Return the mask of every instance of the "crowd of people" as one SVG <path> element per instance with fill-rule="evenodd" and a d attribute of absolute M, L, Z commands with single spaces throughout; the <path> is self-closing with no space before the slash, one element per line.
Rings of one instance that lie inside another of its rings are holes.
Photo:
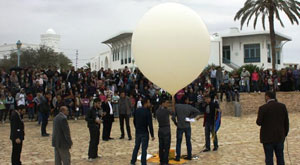
<path fill-rule="evenodd" d="M 125 95 L 129 97 L 130 110 L 130 114 L 137 108 L 142 106 L 141 103 L 142 98 L 149 97 L 153 106 L 152 110 L 154 117 L 161 100 L 170 99 L 169 94 L 160 89 L 152 83 L 137 69 L 133 71 L 126 67 L 124 70 L 106 70 L 92 71 L 89 69 L 82 69 L 61 70 L 59 71 L 55 68 L 49 68 L 45 70 L 28 68 L 29 69 L 14 69 L 9 72 L 1 71 L 0 82 L 0 120 L 3 123 L 8 119 L 13 109 L 17 106 L 24 105 L 30 121 L 38 120 L 39 124 L 46 120 L 50 116 L 56 116 L 59 111 L 59 107 L 66 105 L 70 111 L 67 119 L 74 119 L 83 118 L 91 107 L 94 99 L 99 97 L 102 102 L 109 98 L 112 103 L 114 117 L 121 117 L 125 119 L 123 115 L 119 115 L 119 108 L 120 91 L 124 91 Z M 255 70 L 251 73 L 244 68 L 240 74 L 223 71 L 221 67 L 216 68 L 212 68 L 201 74 L 201 76 L 188 86 L 177 93 L 175 98 L 177 102 L 184 102 L 180 99 L 184 96 L 189 97 L 190 104 L 200 110 L 200 103 L 204 101 L 203 96 L 209 93 L 214 100 L 216 96 L 221 101 L 239 101 L 240 92 L 257 92 L 273 90 L 276 91 L 280 90 L 284 91 L 299 90 L 300 80 L 300 70 L 295 67 L 294 69 L 284 69 L 272 73 L 268 70 L 262 71 Z M 47 134 L 45 131 L 41 134 Z M 226 98 L 222 99 L 225 94 Z"/>
<path fill-rule="evenodd" d="M 226 101 L 239 101 L 239 92 L 256 92 L 281 89 L 279 84 L 284 82 L 282 76 L 269 81 L 270 77 L 274 78 L 275 73 L 270 75 L 268 71 L 263 72 L 264 78 L 260 72 L 255 71 L 251 74 L 244 68 L 239 76 L 212 67 L 208 72 L 202 74 L 192 83 L 178 92 L 173 98 L 164 91 L 152 83 L 137 69 L 132 72 L 128 67 L 122 70 L 100 70 L 94 73 L 89 69 L 72 69 L 67 71 L 50 68 L 46 70 L 34 69 L 25 69 L 11 70 L 8 74 L 2 69 L 0 88 L 0 119 L 4 124 L 8 116 L 11 121 L 12 130 L 20 126 L 24 129 L 23 116 L 27 113 L 29 121 L 37 121 L 41 126 L 41 136 L 46 137 L 50 135 L 46 131 L 49 115 L 54 117 L 53 147 L 55 147 L 55 155 L 59 161 L 69 162 L 71 159 L 64 159 L 70 155 L 68 150 L 72 145 L 68 126 L 63 128 L 66 132 L 67 145 L 61 148 L 60 141 L 60 133 L 56 131 L 63 125 L 67 125 L 67 119 L 77 119 L 81 118 L 86 120 L 90 135 L 90 140 L 88 156 L 91 161 L 99 157 L 98 152 L 98 146 L 100 138 L 100 124 L 103 124 L 102 141 L 108 141 L 113 139 L 110 135 L 114 118 L 119 118 L 120 128 L 120 139 L 125 139 L 124 122 L 125 122 L 128 140 L 132 140 L 130 124 L 130 119 L 133 115 L 133 121 L 136 131 L 136 145 L 133 151 L 131 164 L 135 164 L 139 147 L 142 143 L 142 164 L 146 164 L 145 159 L 149 138 L 149 131 L 153 141 L 155 139 L 153 133 L 152 118 L 157 119 L 159 126 L 158 134 L 161 163 L 168 164 L 167 157 L 171 139 L 169 116 L 171 116 L 174 123 L 177 127 L 176 140 L 176 160 L 180 162 L 182 137 L 185 133 L 188 154 L 186 159 L 192 160 L 191 128 L 187 118 L 199 118 L 199 114 L 204 114 L 205 139 L 206 143 L 203 153 L 210 151 L 210 136 L 213 136 L 214 151 L 218 150 L 218 142 L 215 123 L 220 111 L 219 104 L 223 99 L 223 95 L 226 94 Z M 24 135 L 18 133 L 21 129 L 16 129 L 11 138 L 14 143 L 12 161 L 20 159 L 19 154 Z M 287 70 L 287 75 L 291 75 L 296 90 L 300 70 Z M 268 88 L 261 90 L 260 80 L 267 79 Z M 167 103 L 172 100 L 174 106 L 170 109 Z M 18 126 L 13 126 L 19 122 Z"/>

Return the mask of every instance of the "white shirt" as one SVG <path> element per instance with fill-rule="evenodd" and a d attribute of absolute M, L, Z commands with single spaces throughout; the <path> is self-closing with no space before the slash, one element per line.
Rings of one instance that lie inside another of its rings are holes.
<path fill-rule="evenodd" d="M 113 109 L 110 102 L 108 102 L 108 104 L 110 108 L 110 115 L 113 115 Z"/>

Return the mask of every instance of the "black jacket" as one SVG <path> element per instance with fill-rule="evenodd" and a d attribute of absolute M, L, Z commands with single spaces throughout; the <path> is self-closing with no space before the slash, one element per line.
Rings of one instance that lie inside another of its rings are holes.
<path fill-rule="evenodd" d="M 110 109 L 109 104 L 104 102 L 103 104 L 102 102 L 102 106 L 103 112 L 106 112 L 106 114 L 107 115 L 103 116 L 102 120 L 103 118 L 103 122 L 113 122 L 114 120 L 114 115 L 112 114 L 111 116 L 110 111 Z"/>
<path fill-rule="evenodd" d="M 20 140 L 24 140 L 25 133 L 24 130 L 24 124 L 22 120 L 20 115 L 15 111 L 13 111 L 11 115 L 11 122 L 10 120 L 11 130 L 10 139 L 14 141 L 19 138 Z"/>
<path fill-rule="evenodd" d="M 266 104 L 260 107 L 259 110 L 258 114 L 257 121 L 256 120 L 257 125 L 261 126 L 260 133 L 260 142 L 263 143 L 276 143 L 283 142 L 288 134 L 289 130 L 289 119 L 287 110 L 285 105 L 281 103 L 279 103 L 275 101 L 271 101 Z"/>
<path fill-rule="evenodd" d="M 88 111 L 85 119 L 87 122 L 87 126 L 90 128 L 100 128 L 100 124 L 97 124 L 95 121 L 98 116 L 100 120 L 101 118 L 100 111 L 93 107 L 94 108 L 92 108 Z"/>

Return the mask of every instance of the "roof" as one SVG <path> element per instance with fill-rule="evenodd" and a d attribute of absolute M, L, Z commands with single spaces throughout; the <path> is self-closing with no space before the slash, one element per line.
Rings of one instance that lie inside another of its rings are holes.
<path fill-rule="evenodd" d="M 239 32 L 234 33 L 222 34 L 221 37 L 223 38 L 238 37 L 250 36 L 259 35 L 269 35 L 269 31 L 259 31 L 257 32 L 247 32 L 243 33 Z M 292 40 L 291 37 L 285 35 L 278 32 L 275 32 L 276 36 L 277 37 L 278 37 L 282 40 L 290 41 Z"/>
<path fill-rule="evenodd" d="M 118 34 L 102 42 L 102 43 L 107 44 L 114 43 L 112 42 L 118 41 L 125 38 L 130 37 L 131 37 L 133 33 L 131 32 L 122 32 Z"/>

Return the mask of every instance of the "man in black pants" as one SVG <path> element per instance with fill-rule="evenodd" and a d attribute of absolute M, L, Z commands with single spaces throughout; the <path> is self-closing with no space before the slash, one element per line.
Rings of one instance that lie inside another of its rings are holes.
<path fill-rule="evenodd" d="M 18 109 L 12 112 L 10 120 L 11 130 L 10 138 L 12 142 L 12 152 L 11 161 L 13 165 L 21 165 L 20 157 L 21 155 L 22 147 L 22 143 L 24 139 L 24 124 L 22 118 L 23 114 L 25 114 L 25 106 L 19 106 Z"/>
<path fill-rule="evenodd" d="M 128 140 L 132 140 L 132 138 L 131 134 L 129 120 L 130 122 L 131 107 L 131 103 L 129 97 L 126 96 L 124 91 L 122 91 L 120 95 L 119 106 L 119 115 L 120 125 L 121 135 L 120 139 L 124 139 L 124 118 L 126 122 L 126 127 L 128 136 Z"/>
<path fill-rule="evenodd" d="M 93 159 L 99 158 L 98 153 L 98 148 L 100 133 L 101 115 L 100 108 L 101 110 L 101 102 L 99 98 L 94 99 L 93 108 L 89 110 L 86 116 L 86 120 L 88 125 L 90 136 L 90 140 L 88 153 L 88 157 L 89 161 L 93 161 Z"/>
<path fill-rule="evenodd" d="M 162 100 L 162 103 L 160 108 L 156 111 L 156 115 L 159 126 L 158 134 L 159 140 L 159 150 L 160 164 L 163 165 L 168 165 L 169 159 L 168 160 L 170 147 L 171 142 L 171 138 L 170 121 L 169 116 L 173 114 L 173 113 L 171 110 L 167 109 L 167 100 Z"/>
<path fill-rule="evenodd" d="M 46 92 L 45 97 L 42 97 L 41 102 L 41 104 L 39 106 L 39 110 L 42 116 L 41 133 L 42 136 L 45 137 L 49 136 L 49 135 L 46 130 L 46 129 L 48 122 L 49 114 L 51 110 L 51 101 L 52 97 L 51 93 L 47 93 Z"/>
<path fill-rule="evenodd" d="M 114 121 L 114 117 L 113 110 L 110 100 L 111 102 L 111 98 L 107 98 L 105 102 L 103 103 L 102 104 L 103 113 L 104 111 L 106 114 L 107 115 L 103 116 L 103 131 L 102 138 L 105 142 L 106 141 L 114 139 L 110 137 L 111 130 L 113 121 Z"/>
<path fill-rule="evenodd" d="M 136 163 L 137 157 L 138 152 L 141 145 L 142 145 L 142 150 L 141 163 L 142 165 L 146 165 L 147 150 L 149 141 L 149 131 L 152 138 L 152 141 L 155 140 L 154 135 L 153 129 L 152 118 L 151 114 L 150 109 L 149 109 L 151 105 L 150 100 L 149 98 L 144 98 L 142 102 L 143 106 L 142 108 L 138 108 L 138 109 L 134 111 L 133 115 L 134 119 L 134 125 L 136 129 L 136 133 L 135 146 L 132 154 L 131 165 L 133 165 Z"/>

